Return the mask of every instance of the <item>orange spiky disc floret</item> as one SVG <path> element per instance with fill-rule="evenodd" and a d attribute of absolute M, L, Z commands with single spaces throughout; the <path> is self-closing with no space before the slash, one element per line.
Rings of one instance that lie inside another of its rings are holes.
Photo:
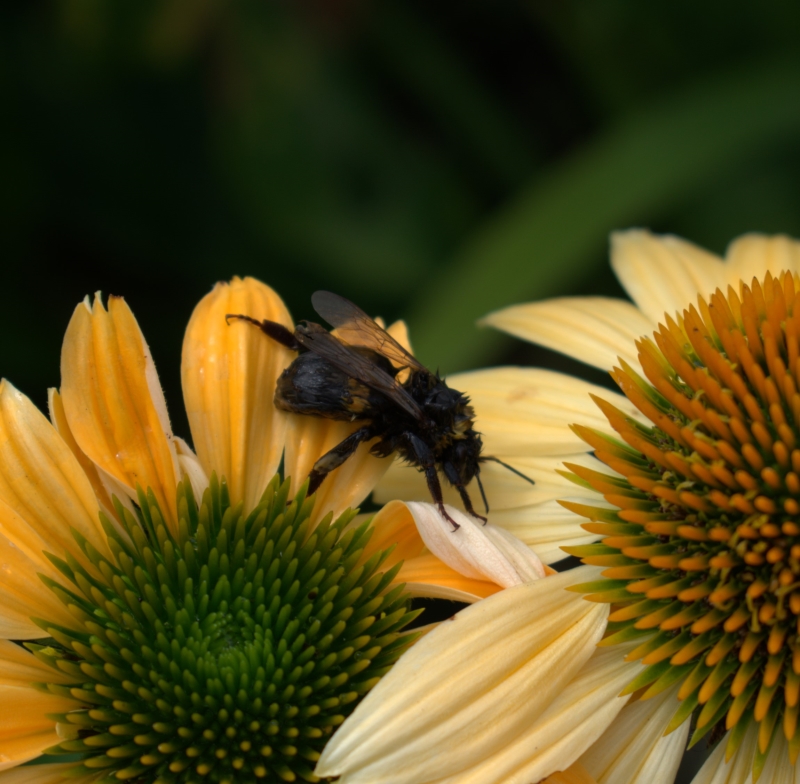
<path fill-rule="evenodd" d="M 587 563 L 606 567 L 601 580 L 578 587 L 591 600 L 612 604 L 606 645 L 641 638 L 641 644 L 628 656 L 648 666 L 627 688 L 651 696 L 679 681 L 681 706 L 671 725 L 675 727 L 695 713 L 694 744 L 711 730 L 731 730 L 728 751 L 732 755 L 750 721 L 759 723 L 758 769 L 777 731 L 785 732 L 793 764 L 800 751 L 800 396 L 800 278 L 787 273 L 774 277 L 768 273 L 764 279 L 701 299 L 675 319 L 667 315 L 652 338 L 637 342 L 644 378 L 624 362 L 611 373 L 623 392 L 652 423 L 651 427 L 629 417 L 604 400 L 596 400 L 622 441 L 582 427 L 574 429 L 623 480 L 576 465 L 567 465 L 577 482 L 587 483 L 618 509 L 563 504 L 590 520 L 583 528 L 602 537 L 598 544 L 566 549 Z"/>

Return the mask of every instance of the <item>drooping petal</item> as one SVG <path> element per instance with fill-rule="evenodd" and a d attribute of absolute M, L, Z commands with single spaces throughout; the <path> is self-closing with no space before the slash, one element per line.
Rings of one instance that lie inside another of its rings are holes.
<path fill-rule="evenodd" d="M 420 534 L 427 548 L 442 561 L 458 572 L 473 579 L 486 580 L 506 588 L 543 578 L 545 574 L 543 564 L 528 547 L 504 531 L 490 525 L 482 526 L 460 511 L 452 507 L 445 507 L 448 513 L 460 527 L 454 531 L 452 523 L 444 518 L 434 505 L 417 502 L 408 502 L 407 506 L 413 516 Z"/>
<path fill-rule="evenodd" d="M 404 562 L 394 582 L 405 586 L 405 590 L 414 597 L 445 599 L 470 604 L 494 594 L 503 589 L 493 581 L 467 577 L 451 567 L 432 554 L 425 554 Z"/>
<path fill-rule="evenodd" d="M 599 784 L 672 784 L 679 768 L 690 727 L 689 720 L 669 735 L 664 734 L 670 721 L 679 707 L 677 696 L 678 684 L 653 698 L 637 700 L 626 705 L 612 725 L 580 759 L 584 767 L 592 774 Z"/>
<path fill-rule="evenodd" d="M 226 478 L 233 502 L 244 501 L 247 509 L 255 505 L 278 467 L 283 449 L 287 416 L 274 407 L 273 398 L 278 376 L 296 355 L 252 325 L 241 320 L 226 322 L 226 314 L 241 314 L 260 320 L 271 320 L 293 329 L 291 318 L 283 302 L 271 288 L 252 278 L 235 278 L 229 283 L 220 283 L 197 305 L 188 324 L 184 341 L 181 367 L 184 398 L 197 456 L 207 476 L 214 472 Z"/>
<path fill-rule="evenodd" d="M 580 599 L 576 602 L 564 588 L 598 572 L 583 568 L 505 590 L 469 607 L 424 637 L 403 657 L 366 698 L 328 744 L 316 769 L 318 775 L 342 775 L 342 784 L 425 784 L 503 754 L 503 750 L 551 704 L 589 658 L 605 626 L 606 611 Z"/>
<path fill-rule="evenodd" d="M 573 377 L 547 370 L 528 368 L 501 367 L 454 375 L 447 379 L 448 385 L 469 395 L 476 413 L 476 426 L 484 439 L 484 454 L 505 459 L 516 456 L 566 455 L 590 449 L 569 429 L 570 425 L 579 424 L 609 432 L 608 422 L 589 395 L 593 394 L 612 403 L 630 416 L 641 418 L 639 412 L 626 398 L 608 390 Z"/>
<path fill-rule="evenodd" d="M 617 364 L 619 356 L 635 368 L 639 367 L 638 353 L 634 342 L 643 335 L 651 333 L 656 324 L 647 317 L 633 304 L 624 300 L 601 297 L 568 297 L 512 306 L 490 314 L 482 319 L 481 323 L 494 327 L 527 341 L 538 344 L 604 370 L 609 370 Z"/>
<path fill-rule="evenodd" d="M 34 551 L 44 541 L 52 552 L 70 552 L 76 555 L 80 552 L 70 530 L 74 528 L 102 552 L 107 552 L 106 538 L 99 521 L 99 505 L 89 480 L 66 442 L 33 403 L 5 380 L 0 385 L 0 499 L 37 534 L 37 542 L 31 542 L 29 554 L 35 558 Z M 23 535 L 22 526 L 15 530 L 7 519 L 5 533 L 12 542 L 16 535 Z"/>
<path fill-rule="evenodd" d="M 163 395 L 148 347 L 131 310 L 121 298 L 110 296 L 107 311 L 97 296 L 92 309 L 86 301 L 76 308 L 64 338 L 61 367 L 62 381 L 61 393 L 69 427 L 80 449 L 134 500 L 137 486 L 152 490 L 167 520 L 174 522 L 176 484 L 180 477 L 177 455 Z"/>
<path fill-rule="evenodd" d="M 41 692 L 29 686 L 0 685 L 0 702 L 3 706 L 0 716 L 0 770 L 5 770 L 37 757 L 47 748 L 61 742 L 61 738 L 57 735 L 55 720 L 47 718 L 47 714 L 66 712 L 80 707 L 76 701 Z"/>
<path fill-rule="evenodd" d="M 680 238 L 670 235 L 658 236 L 644 230 L 631 230 L 611 234 L 611 265 L 621 284 L 646 317 L 654 323 L 662 323 L 665 312 L 671 316 L 697 301 L 698 295 L 709 297 L 726 277 L 723 261 L 716 256 Z"/>
<path fill-rule="evenodd" d="M 768 236 L 752 233 L 738 238 L 731 243 L 726 251 L 725 277 L 717 284 L 724 292 L 726 283 L 732 286 L 738 294 L 740 281 L 749 285 L 755 276 L 761 282 L 768 271 L 775 275 L 783 271 L 800 272 L 800 242 L 784 235 Z"/>

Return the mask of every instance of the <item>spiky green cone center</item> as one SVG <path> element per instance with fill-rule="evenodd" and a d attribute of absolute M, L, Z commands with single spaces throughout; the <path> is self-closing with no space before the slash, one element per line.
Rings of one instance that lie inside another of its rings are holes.
<path fill-rule="evenodd" d="M 78 539 L 88 563 L 50 556 L 66 579 L 61 583 L 48 582 L 76 619 L 70 629 L 36 620 L 53 638 L 51 645 L 27 645 L 39 658 L 75 679 L 72 684 L 40 684 L 40 688 L 75 699 L 77 710 L 55 717 L 67 739 L 47 753 L 77 755 L 75 774 L 99 774 L 102 781 L 180 782 L 317 781 L 312 770 L 329 736 L 412 641 L 400 631 L 412 618 L 402 586 L 389 588 L 397 569 L 381 570 L 386 551 L 364 560 L 362 552 L 372 532 L 368 524 L 349 526 L 353 513 L 312 526 L 309 517 L 314 504 L 302 493 L 288 503 L 289 484 L 275 478 L 250 514 L 230 505 L 225 484 L 213 480 L 198 507 L 187 482 L 178 486 L 178 533 L 170 534 L 152 494 L 141 494 L 137 517 L 117 502 L 121 528 L 103 519 L 113 557 L 107 561 L 86 540 Z"/>

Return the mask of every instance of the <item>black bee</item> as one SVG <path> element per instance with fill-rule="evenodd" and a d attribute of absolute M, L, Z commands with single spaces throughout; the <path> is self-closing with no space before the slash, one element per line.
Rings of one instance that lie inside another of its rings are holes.
<path fill-rule="evenodd" d="M 255 325 L 271 338 L 299 354 L 278 379 L 273 401 L 277 407 L 290 412 L 346 421 L 364 421 L 362 426 L 317 460 L 309 475 L 309 493 L 313 493 L 329 473 L 353 455 L 360 443 L 377 439 L 369 451 L 381 458 L 397 452 L 408 462 L 424 472 L 430 492 L 442 515 L 457 529 L 459 525 L 446 513 L 437 469 L 441 469 L 447 481 L 457 489 L 469 514 L 485 522 L 486 518 L 476 513 L 466 487 L 475 477 L 488 513 L 488 505 L 479 475 L 481 462 L 495 461 L 532 483 L 527 477 L 496 458 L 481 455 L 482 445 L 480 434 L 473 429 L 475 414 L 467 396 L 447 386 L 445 381 L 422 365 L 379 325 L 352 302 L 331 292 L 317 291 L 311 299 L 317 313 L 338 331 L 335 336 L 319 324 L 303 321 L 292 332 L 279 323 L 239 314 L 228 314 L 225 319 L 240 319 Z"/>

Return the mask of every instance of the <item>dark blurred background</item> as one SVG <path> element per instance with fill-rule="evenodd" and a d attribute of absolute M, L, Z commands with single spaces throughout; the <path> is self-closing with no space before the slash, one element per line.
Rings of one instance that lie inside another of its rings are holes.
<path fill-rule="evenodd" d="M 560 294 L 622 293 L 606 266 L 609 230 L 638 225 L 681 234 L 720 253 L 735 235 L 752 230 L 800 234 L 800 3 L 733 0 L 723 5 L 676 0 L 494 0 L 349 0 L 327 1 L 169 0 L 116 3 L 97 0 L 4 3 L 0 9 L 1 171 L 0 372 L 43 406 L 46 386 L 57 385 L 61 336 L 78 299 L 95 290 L 127 296 L 153 348 L 177 432 L 187 434 L 179 390 L 179 353 L 184 326 L 195 302 L 218 280 L 248 273 L 269 282 L 283 295 L 296 318 L 311 316 L 309 295 L 315 288 L 332 288 L 386 318 L 407 317 L 421 359 L 447 372 L 507 360 L 575 370 L 575 364 L 474 327 L 475 318 L 505 304 Z"/>

